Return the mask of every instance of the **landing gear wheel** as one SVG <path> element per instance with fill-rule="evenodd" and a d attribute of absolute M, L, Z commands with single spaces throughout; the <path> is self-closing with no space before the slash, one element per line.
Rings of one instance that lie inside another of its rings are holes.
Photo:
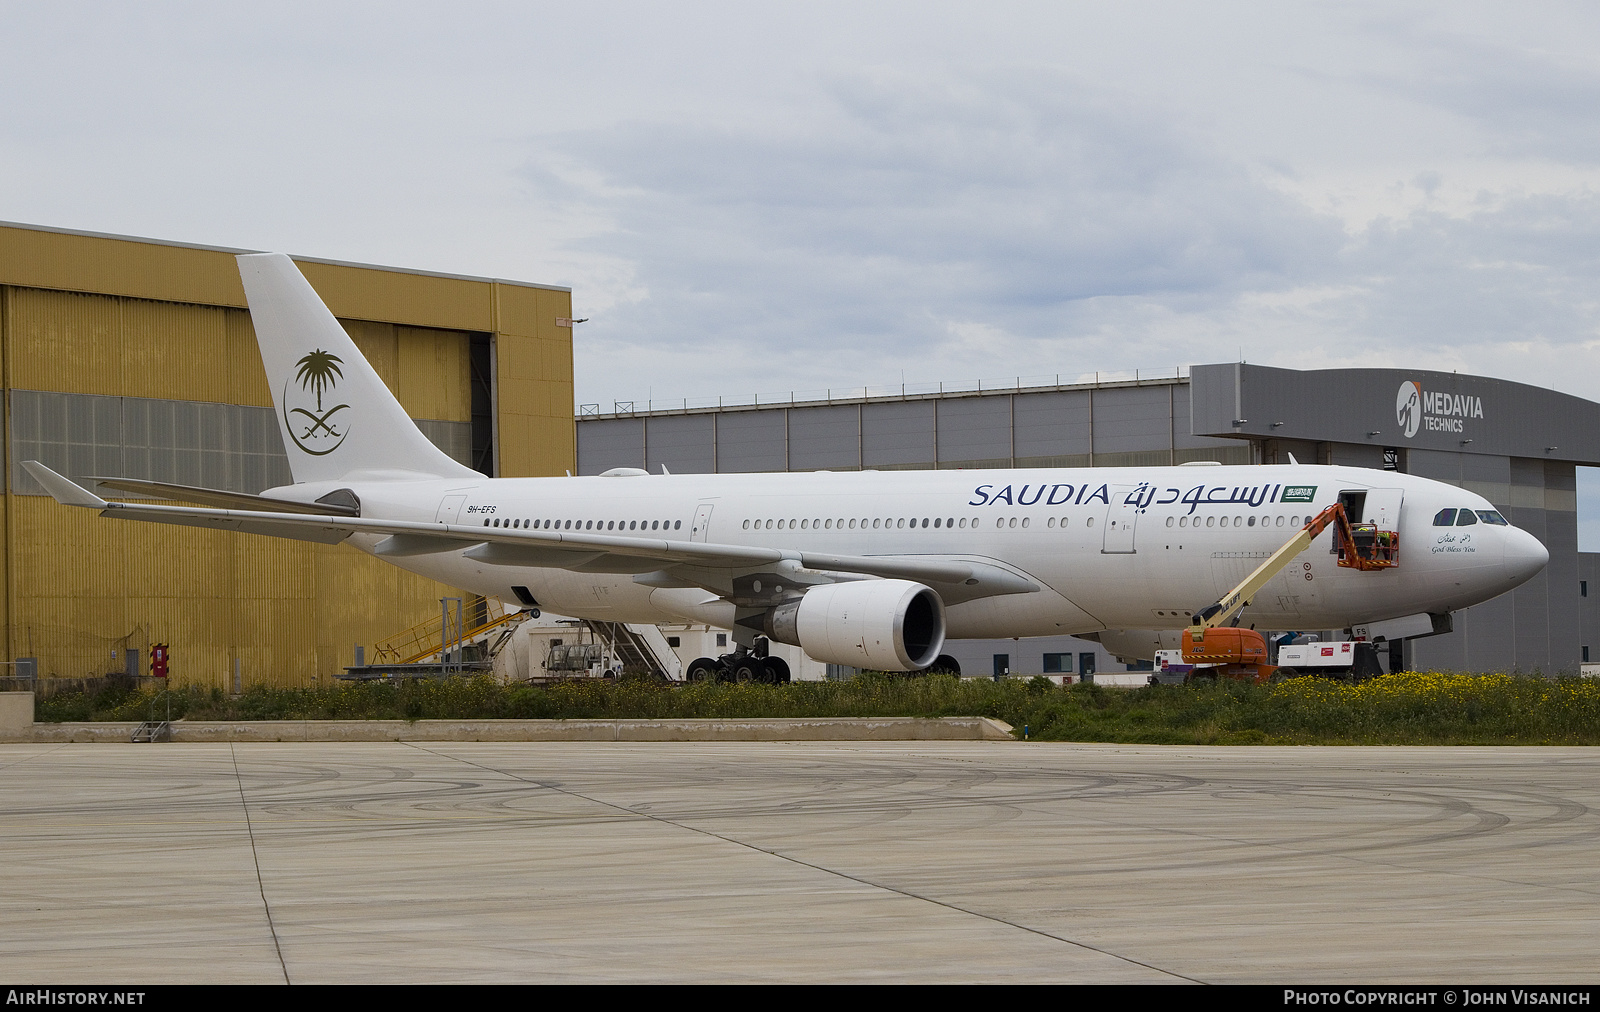
<path fill-rule="evenodd" d="M 959 662 L 952 656 L 945 654 L 940 654 L 935 661 L 922 672 L 926 674 L 945 673 L 960 677 L 961 673 Z"/>
<path fill-rule="evenodd" d="M 763 681 L 769 684 L 788 684 L 791 680 L 791 673 L 788 665 L 780 658 L 769 656 L 764 659 L 765 676 Z"/>
<path fill-rule="evenodd" d="M 690 682 L 717 682 L 720 667 L 716 661 L 710 658 L 702 657 L 691 662 L 686 672 L 686 680 Z"/>
<path fill-rule="evenodd" d="M 747 658 L 735 663 L 730 669 L 731 681 L 740 684 L 763 680 L 765 669 L 757 659 Z"/>

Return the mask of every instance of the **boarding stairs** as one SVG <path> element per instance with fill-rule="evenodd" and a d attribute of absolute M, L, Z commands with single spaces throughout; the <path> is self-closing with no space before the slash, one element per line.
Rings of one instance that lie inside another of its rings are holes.
<path fill-rule="evenodd" d="M 656 625 L 613 622 L 585 621 L 585 625 L 596 641 L 610 645 L 617 666 L 653 673 L 674 681 L 682 678 L 682 662 Z"/>

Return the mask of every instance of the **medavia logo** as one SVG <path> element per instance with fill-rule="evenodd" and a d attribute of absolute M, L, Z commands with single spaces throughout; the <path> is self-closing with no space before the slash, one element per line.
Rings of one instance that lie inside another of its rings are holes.
<path fill-rule="evenodd" d="M 1418 382 L 1407 381 L 1402 383 L 1397 396 L 1396 409 L 1397 422 L 1406 438 L 1412 438 L 1421 428 L 1433 432 L 1463 433 L 1465 420 L 1485 418 L 1482 399 L 1473 395 L 1423 390 Z"/>
<path fill-rule="evenodd" d="M 1401 384 L 1397 397 L 1396 408 L 1397 422 L 1406 438 L 1413 438 L 1420 426 L 1422 413 L 1421 408 L 1421 391 L 1420 384 L 1414 381 L 1406 381 Z"/>
<path fill-rule="evenodd" d="M 342 402 L 324 409 L 324 394 L 334 389 L 342 375 L 341 358 L 318 348 L 300 359 L 294 376 L 286 380 L 282 402 L 286 429 L 294 443 L 303 451 L 318 456 L 334 452 L 349 433 L 349 423 L 335 416 L 350 406 Z"/>

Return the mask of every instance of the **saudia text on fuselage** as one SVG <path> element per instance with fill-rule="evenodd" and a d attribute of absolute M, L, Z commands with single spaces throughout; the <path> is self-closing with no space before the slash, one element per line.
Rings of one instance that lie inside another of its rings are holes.
<path fill-rule="evenodd" d="M 1206 505 L 1239 505 L 1254 508 L 1273 503 L 1313 503 L 1317 486 L 1272 484 L 1241 486 L 1221 486 L 1197 485 L 1185 491 L 1177 487 L 1163 487 L 1143 481 L 1126 493 L 1113 492 L 1110 484 L 1091 484 L 1054 483 L 1007 485 L 998 489 L 992 484 L 979 485 L 974 491 L 970 506 L 986 506 L 1085 505 L 1097 502 L 1110 505 L 1114 496 L 1121 494 L 1120 504 L 1135 507 L 1142 513 L 1152 505 L 1186 504 L 1189 516 Z"/>

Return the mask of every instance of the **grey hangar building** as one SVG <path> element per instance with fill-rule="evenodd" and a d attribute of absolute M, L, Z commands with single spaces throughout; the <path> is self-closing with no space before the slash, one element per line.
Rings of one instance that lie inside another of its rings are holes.
<path fill-rule="evenodd" d="M 1455 614 L 1451 632 L 1406 641 L 1385 658 L 1410 670 L 1579 672 L 1600 642 L 1600 611 L 1590 611 L 1589 585 L 1600 594 L 1600 553 L 1578 552 L 1576 467 L 1600 465 L 1600 402 L 1497 378 L 1404 369 L 1297 370 L 1231 363 L 1193 366 L 1188 375 L 957 391 L 939 390 L 749 404 L 637 409 L 623 402 L 607 413 L 583 404 L 577 418 L 577 474 L 595 474 L 622 465 L 676 473 L 1009 467 L 1161 466 L 1208 459 L 1230 464 L 1324 463 L 1400 471 L 1456 485 L 1485 497 L 1513 523 L 1538 537 L 1551 552 L 1547 570 L 1515 591 Z M 968 675 L 1092 674 L 1138 668 L 1094 641 L 1073 637 L 953 641 L 946 648 Z"/>

